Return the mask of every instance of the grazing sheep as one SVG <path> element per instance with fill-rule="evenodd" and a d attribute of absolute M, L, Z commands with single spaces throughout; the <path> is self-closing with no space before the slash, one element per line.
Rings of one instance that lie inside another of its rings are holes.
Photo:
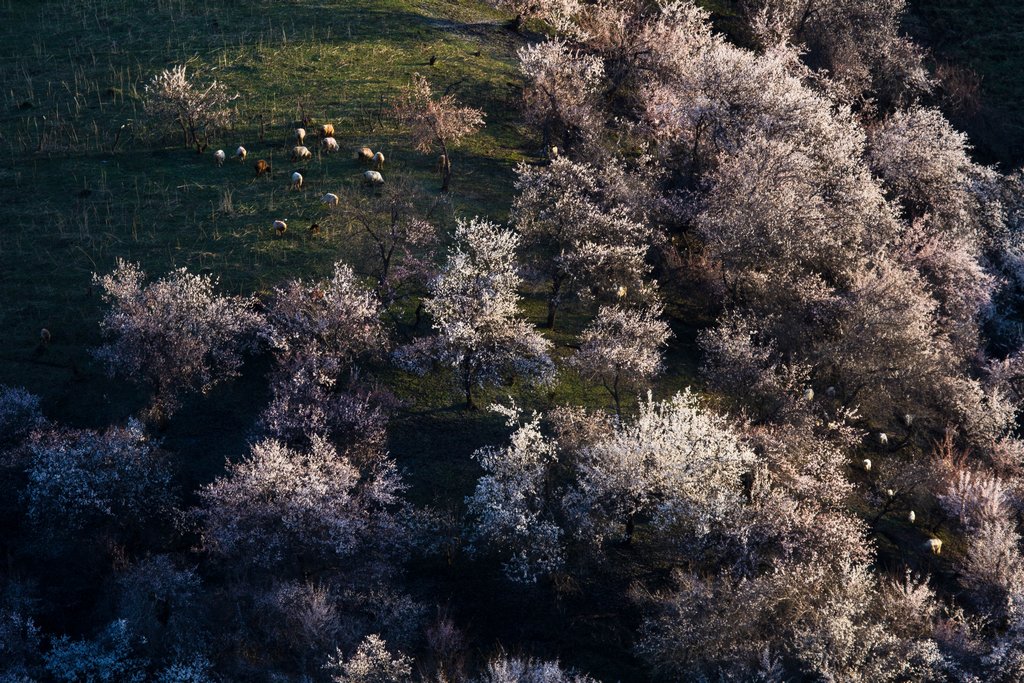
<path fill-rule="evenodd" d="M 895 496 L 895 492 L 894 489 L 888 488 L 890 489 L 886 489 L 886 494 L 889 498 L 893 498 Z"/>
<path fill-rule="evenodd" d="M 804 393 L 803 397 L 805 401 L 813 401 L 815 394 L 813 388 L 808 388 Z"/>
<path fill-rule="evenodd" d="M 553 160 L 558 158 L 560 153 L 558 146 L 551 146 L 549 150 L 549 159 Z"/>
<path fill-rule="evenodd" d="M 226 159 L 226 154 L 223 149 L 217 149 L 214 155 L 215 164 L 219 167 L 223 166 Z"/>
<path fill-rule="evenodd" d="M 935 555 L 941 554 L 942 543 L 941 539 L 933 538 L 925 541 L 924 546 L 924 550 L 928 551 Z"/>
<path fill-rule="evenodd" d="M 309 230 L 310 234 L 316 235 L 320 233 L 321 229 L 318 223 L 315 222 L 310 225 Z"/>
<path fill-rule="evenodd" d="M 299 190 L 302 188 L 303 180 L 303 176 L 298 172 L 293 172 L 292 177 L 292 181 L 291 185 L 292 189 Z"/>
<path fill-rule="evenodd" d="M 383 168 L 385 161 L 385 157 L 382 152 L 378 151 L 377 153 L 373 155 L 372 159 L 374 163 L 374 167 L 376 170 L 380 170 Z"/>
<path fill-rule="evenodd" d="M 42 328 L 40 332 L 40 340 L 41 344 L 45 347 L 49 345 L 51 340 L 51 335 L 50 331 L 46 328 Z"/>
<path fill-rule="evenodd" d="M 914 524 L 916 520 L 916 513 L 912 510 L 908 513 L 907 517 L 908 521 L 910 524 Z"/>
<path fill-rule="evenodd" d="M 888 435 L 884 432 L 879 432 L 878 437 L 879 444 L 882 446 L 887 446 L 889 442 Z"/>
<path fill-rule="evenodd" d="M 255 174 L 257 178 L 265 174 L 269 174 L 271 170 L 271 165 L 265 160 L 261 159 L 256 162 L 255 167 Z"/>
<path fill-rule="evenodd" d="M 363 175 L 364 179 L 367 184 L 383 184 L 384 180 L 382 176 L 379 172 L 371 170 L 367 170 Z"/>
<path fill-rule="evenodd" d="M 870 472 L 872 468 L 872 463 L 870 459 L 864 459 L 862 462 L 862 466 L 865 472 Z"/>
<path fill-rule="evenodd" d="M 321 198 L 321 202 L 331 207 L 336 207 L 340 204 L 340 199 L 337 194 L 331 193 L 327 193 Z"/>
<path fill-rule="evenodd" d="M 238 158 L 240 162 L 244 162 L 247 156 L 247 150 L 243 146 L 239 146 L 236 151 L 234 158 Z"/>
<path fill-rule="evenodd" d="M 279 220 L 274 220 L 273 226 L 275 233 L 279 236 L 283 236 L 287 229 L 287 224 L 285 220 Z"/>
<path fill-rule="evenodd" d="M 363 147 L 357 150 L 356 149 L 355 158 L 362 163 L 367 163 L 371 162 L 374 158 L 374 152 L 368 147 Z"/>
<path fill-rule="evenodd" d="M 333 137 L 335 134 L 335 129 L 333 125 L 329 123 L 323 124 L 320 128 L 320 133 L 322 138 Z"/>
<path fill-rule="evenodd" d="M 305 140 L 306 134 L 306 130 L 300 127 L 295 129 L 295 140 L 298 145 L 303 145 Z"/>
<path fill-rule="evenodd" d="M 292 151 L 291 159 L 293 162 L 303 160 L 308 160 L 312 158 L 312 154 L 307 147 L 299 145 L 294 147 Z"/>
<path fill-rule="evenodd" d="M 340 145 L 334 137 L 327 137 L 322 140 L 322 145 L 326 153 L 327 152 L 338 152 L 340 149 Z"/>

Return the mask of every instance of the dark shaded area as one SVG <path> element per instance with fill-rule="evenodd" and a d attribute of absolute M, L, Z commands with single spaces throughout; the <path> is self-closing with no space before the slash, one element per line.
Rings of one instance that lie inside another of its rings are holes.
<path fill-rule="evenodd" d="M 1021 165 L 1024 158 L 1024 5 L 1014 0 L 912 0 L 905 27 L 914 40 L 931 51 L 933 68 L 940 81 L 936 102 L 954 124 L 968 134 L 975 148 L 975 157 L 983 163 L 998 163 L 1005 172 Z"/>

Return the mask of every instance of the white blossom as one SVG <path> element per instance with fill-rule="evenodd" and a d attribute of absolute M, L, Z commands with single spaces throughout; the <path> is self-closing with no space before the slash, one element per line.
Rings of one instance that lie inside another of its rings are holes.
<path fill-rule="evenodd" d="M 451 368 L 469 407 L 473 407 L 473 389 L 496 384 L 505 379 L 525 378 L 530 380 L 547 381 L 553 375 L 553 364 L 548 354 L 552 345 L 519 316 L 517 289 L 520 283 L 515 257 L 518 239 L 514 233 L 487 221 L 476 218 L 469 221 L 461 221 L 456 228 L 455 240 L 441 273 L 432 283 L 430 296 L 425 302 L 426 311 L 431 314 L 437 334 L 402 350 L 398 359 L 410 368 L 423 370 L 425 361 L 435 360 Z"/>
<path fill-rule="evenodd" d="M 672 334 L 667 323 L 660 319 L 661 308 L 631 309 L 621 306 L 602 306 L 596 319 L 589 324 L 580 336 L 580 349 L 569 361 L 586 377 L 601 384 L 609 393 L 614 401 L 617 413 L 621 415 L 621 398 L 624 391 L 636 391 L 646 387 L 662 370 L 662 349 Z"/>
<path fill-rule="evenodd" d="M 148 384 L 154 391 L 152 411 L 158 416 L 168 416 L 179 407 L 181 395 L 192 389 L 206 392 L 223 380 L 237 375 L 243 360 L 243 352 L 250 347 L 262 318 L 254 311 L 254 300 L 242 297 L 217 295 L 214 290 L 216 282 L 211 276 L 192 274 L 182 268 L 150 284 L 145 284 L 145 273 L 136 265 L 119 260 L 117 267 L 110 275 L 94 276 L 94 281 L 103 291 L 103 299 L 112 306 L 102 319 L 101 327 L 111 341 L 95 353 L 112 374 L 123 374 L 136 381 Z"/>
<path fill-rule="evenodd" d="M 188 77 L 186 65 L 180 64 L 156 74 L 146 85 L 144 93 L 146 113 L 164 125 L 177 125 L 183 134 L 186 145 L 195 146 L 197 152 L 202 152 L 208 145 L 212 134 L 230 123 L 234 112 L 228 106 L 237 96 L 229 96 L 225 85 L 215 80 L 207 85 L 199 85 Z"/>

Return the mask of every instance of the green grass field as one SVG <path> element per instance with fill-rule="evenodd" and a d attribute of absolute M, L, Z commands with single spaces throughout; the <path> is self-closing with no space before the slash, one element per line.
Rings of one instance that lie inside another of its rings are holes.
<path fill-rule="evenodd" d="M 29 362 L 41 327 L 50 328 L 56 342 L 46 361 L 64 365 L 95 340 L 97 304 L 87 291 L 91 272 L 108 270 L 118 256 L 135 260 L 155 274 L 180 266 L 219 275 L 228 291 L 261 291 L 289 276 L 323 274 L 334 260 L 347 256 L 345 226 L 336 225 L 322 238 L 305 238 L 302 228 L 324 214 L 317 200 L 322 192 L 355 183 L 360 169 L 349 157 L 349 149 L 365 143 L 388 154 L 391 169 L 406 169 L 427 185 L 434 183 L 431 161 L 411 151 L 381 113 L 381 104 L 416 71 L 427 72 L 438 88 L 451 86 L 466 102 L 486 109 L 489 126 L 456 156 L 458 178 L 453 199 L 456 210 L 497 216 L 507 209 L 512 165 L 523 156 L 523 134 L 514 126 L 517 92 L 509 37 L 487 11 L 455 11 L 450 3 L 354 2 L 321 3 L 137 2 L 98 0 L 87 2 L 10 3 L 3 11 L 1 152 L 4 156 L 2 194 L 5 233 L 0 252 L 2 306 L 0 324 L 5 361 L 2 378 L 53 391 L 49 380 L 34 382 L 34 373 L 12 366 Z M 180 61 L 240 92 L 238 124 L 214 144 L 231 152 L 241 143 L 250 151 L 250 163 L 215 168 L 210 154 L 200 156 L 147 129 L 139 100 L 143 81 L 155 71 Z M 301 194 L 287 191 L 289 136 L 301 105 L 319 121 L 334 121 L 344 153 L 304 164 L 307 188 Z M 273 178 L 253 182 L 251 161 L 268 158 L 276 168 Z M 269 224 L 286 216 L 295 229 L 284 239 L 275 239 Z M 109 152 L 121 123 L 131 120 L 135 134 L 123 136 L 115 153 Z M 440 8 L 457 17 L 437 17 Z M 436 53 L 436 66 L 425 64 Z"/>

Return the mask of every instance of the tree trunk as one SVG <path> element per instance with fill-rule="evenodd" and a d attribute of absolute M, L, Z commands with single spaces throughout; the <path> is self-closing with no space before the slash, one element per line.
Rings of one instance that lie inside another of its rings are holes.
<path fill-rule="evenodd" d="M 450 182 L 452 174 L 450 159 L 445 163 L 444 168 L 441 192 L 446 194 L 449 190 Z"/>
<path fill-rule="evenodd" d="M 546 327 L 553 331 L 555 326 L 557 310 L 559 305 L 560 292 L 562 285 L 562 281 L 560 277 L 555 277 L 552 281 L 551 291 L 548 300 L 548 311 L 546 323 Z"/>
<path fill-rule="evenodd" d="M 548 306 L 548 310 L 546 322 L 546 327 L 553 331 L 555 326 L 557 307 L 557 303 L 553 300 L 549 298 Z"/>
<path fill-rule="evenodd" d="M 191 140 L 188 129 L 183 118 L 180 115 L 178 119 L 179 126 L 183 135 L 183 140 L 186 147 L 191 146 Z"/>
<path fill-rule="evenodd" d="M 466 410 L 471 411 L 476 409 L 472 394 L 473 381 L 472 364 L 472 358 L 468 353 L 463 363 L 462 371 L 463 387 L 465 396 Z"/>
<path fill-rule="evenodd" d="M 421 322 L 422 316 L 424 309 L 424 304 L 422 298 L 418 304 L 415 310 L 415 318 L 413 326 L 414 333 L 418 329 Z"/>
<path fill-rule="evenodd" d="M 446 194 L 449 190 L 450 182 L 452 174 L 452 167 L 450 154 L 445 141 L 443 139 L 439 139 L 439 143 L 442 151 L 442 183 L 441 192 Z"/>

